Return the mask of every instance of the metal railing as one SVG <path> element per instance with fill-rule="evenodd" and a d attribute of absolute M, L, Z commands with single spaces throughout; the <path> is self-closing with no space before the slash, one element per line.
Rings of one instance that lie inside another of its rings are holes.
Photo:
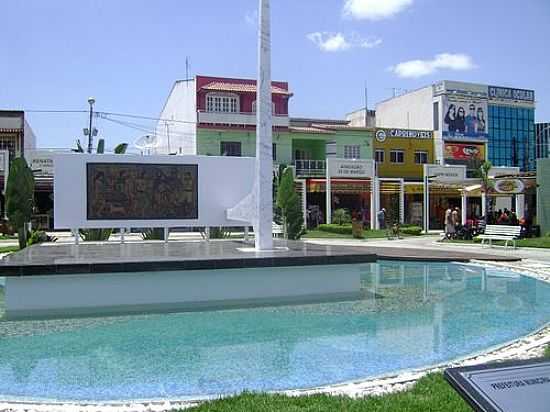
<path fill-rule="evenodd" d="M 304 177 L 325 176 L 326 172 L 326 160 L 295 160 L 294 164 L 296 172 L 296 176 Z"/>

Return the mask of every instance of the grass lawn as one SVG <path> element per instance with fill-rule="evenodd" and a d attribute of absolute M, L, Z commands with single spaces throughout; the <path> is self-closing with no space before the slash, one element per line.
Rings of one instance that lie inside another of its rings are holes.
<path fill-rule="evenodd" d="M 0 240 L 12 240 L 17 239 L 17 236 L 15 235 L 0 235 Z"/>
<path fill-rule="evenodd" d="M 516 241 L 517 247 L 547 248 L 550 248 L 550 236 L 544 236 L 546 237 L 532 238 L 520 239 Z M 482 240 L 453 240 L 451 241 L 445 241 L 443 242 L 458 243 L 475 244 L 480 244 Z M 504 246 L 505 242 L 503 241 L 493 241 L 493 244 L 496 245 Z M 508 245 L 511 245 L 510 241 Z"/>
<path fill-rule="evenodd" d="M 343 396 L 318 395 L 294 397 L 290 397 L 283 395 L 257 394 L 247 393 L 234 397 L 221 400 L 206 402 L 196 407 L 186 410 L 186 412 L 234 412 L 239 411 L 262 412 L 331 412 L 335 411 L 358 412 L 391 412 L 395 411 L 418 412 L 430 411 L 437 412 L 468 412 L 472 410 L 444 379 L 442 373 L 433 373 L 419 380 L 410 390 L 385 395 L 354 399 Z M 545 350 L 544 356 L 550 359 L 550 345 Z"/>
<path fill-rule="evenodd" d="M 244 394 L 231 398 L 204 403 L 197 407 L 188 409 L 189 412 L 231 412 L 235 411 L 282 412 L 322 412 L 345 411 L 349 412 L 356 411 L 368 412 L 383 411 L 395 411 L 422 412 L 426 411 L 457 412 L 468 412 L 472 410 L 443 378 L 441 373 L 429 375 L 421 379 L 409 390 L 383 396 L 357 399 L 341 396 L 320 395 L 293 397 L 281 395 L 255 394 Z"/>
<path fill-rule="evenodd" d="M 6 253 L 15 252 L 19 250 L 19 246 L 6 246 L 4 247 L 0 247 L 0 253 Z"/>

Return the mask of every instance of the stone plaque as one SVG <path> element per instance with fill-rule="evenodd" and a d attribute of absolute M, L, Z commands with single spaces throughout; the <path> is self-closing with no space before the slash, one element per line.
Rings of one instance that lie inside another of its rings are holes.
<path fill-rule="evenodd" d="M 526 361 L 509 362 L 487 365 L 480 365 L 447 369 L 443 375 L 453 387 L 476 411 L 493 412 L 550 412 L 550 361 L 542 359 Z"/>
<path fill-rule="evenodd" d="M 198 219 L 198 165 L 171 164 L 105 163 L 87 163 L 87 219 L 92 220 L 158 220 L 181 219 Z"/>

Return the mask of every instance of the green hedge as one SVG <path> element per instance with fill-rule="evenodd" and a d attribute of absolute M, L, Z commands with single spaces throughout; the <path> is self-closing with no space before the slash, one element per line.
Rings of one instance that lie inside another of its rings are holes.
<path fill-rule="evenodd" d="M 352 225 L 350 224 L 339 225 L 337 224 L 320 224 L 317 229 L 325 232 L 339 234 L 348 235 L 352 236 Z"/>
<path fill-rule="evenodd" d="M 423 229 L 417 226 L 409 226 L 407 227 L 402 227 L 401 229 L 401 233 L 406 235 L 417 236 L 421 235 Z"/>

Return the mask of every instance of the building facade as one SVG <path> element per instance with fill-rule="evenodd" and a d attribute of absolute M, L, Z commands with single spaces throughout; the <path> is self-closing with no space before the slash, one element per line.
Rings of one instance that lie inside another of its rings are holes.
<path fill-rule="evenodd" d="M 198 76 L 190 80 L 176 82 L 161 113 L 157 129 L 158 144 L 154 154 L 192 154 L 218 156 L 256 156 L 256 84 L 254 80 Z M 374 130 L 360 126 L 351 126 L 349 120 L 339 120 L 300 118 L 291 118 L 289 114 L 289 101 L 292 96 L 287 82 L 272 82 L 273 126 L 273 158 L 276 170 L 281 165 L 294 166 L 297 187 L 304 201 L 304 209 L 314 209 L 323 212 L 326 207 L 326 156 L 348 159 L 372 159 Z M 364 206 L 364 200 L 370 197 L 370 185 L 360 181 L 336 181 L 332 188 L 339 205 L 351 209 L 359 209 Z"/>
<path fill-rule="evenodd" d="M 470 172 L 478 168 L 485 159 L 489 160 L 496 166 L 518 167 L 523 171 L 535 170 L 535 159 L 536 145 L 534 119 L 535 101 L 534 91 L 528 90 L 445 80 L 381 102 L 376 107 L 376 121 L 378 127 L 392 127 L 434 130 L 435 161 L 440 164 L 466 165 Z"/>
<path fill-rule="evenodd" d="M 536 148 L 536 159 L 546 158 L 550 157 L 550 122 L 543 123 L 535 123 Z"/>

